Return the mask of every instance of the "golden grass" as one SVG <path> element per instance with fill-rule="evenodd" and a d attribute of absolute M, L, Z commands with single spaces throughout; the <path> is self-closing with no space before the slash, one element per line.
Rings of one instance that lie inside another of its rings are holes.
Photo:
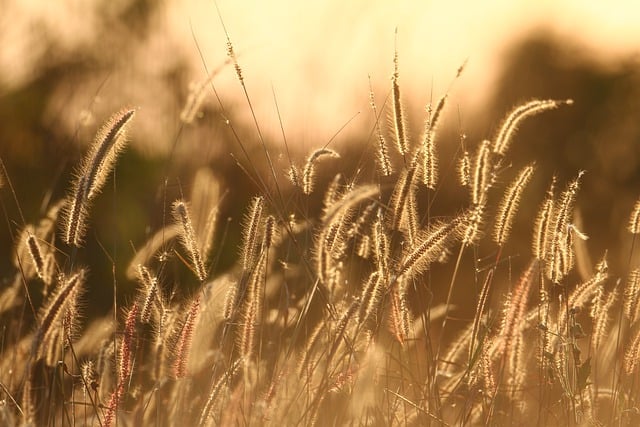
<path fill-rule="evenodd" d="M 125 109 L 113 115 L 98 132 L 89 151 L 79 167 L 76 179 L 72 187 L 71 195 L 65 206 L 63 226 L 63 241 L 70 245 L 81 246 L 87 226 L 86 222 L 89 215 L 89 207 L 91 202 L 104 185 L 115 162 L 118 154 L 124 147 L 126 141 L 125 134 L 126 127 L 133 117 L 136 110 L 130 109 Z"/>
<path fill-rule="evenodd" d="M 300 170 L 290 160 L 291 187 L 272 164 L 268 146 L 260 139 L 273 181 L 266 185 L 250 155 L 242 167 L 259 189 L 246 210 L 237 262 L 226 273 L 217 270 L 212 255 L 239 249 L 213 243 L 219 225 L 220 184 L 207 169 L 198 171 L 190 197 L 166 202 L 172 214 L 131 257 L 126 276 L 139 282 L 135 297 L 123 307 L 114 302 L 110 316 L 82 329 L 81 289 L 110 283 L 110 277 L 91 277 L 91 266 L 76 266 L 86 235 L 89 207 L 104 186 L 124 143 L 124 128 L 134 125 L 134 109 L 122 110 L 104 124 L 80 166 L 68 199 L 52 204 L 47 216 L 35 224 L 20 224 L 15 243 L 14 273 L 7 276 L 0 298 L 0 314 L 6 319 L 0 350 L 0 384 L 3 397 L 2 416 L 9 424 L 42 425 L 439 425 L 543 425 L 632 424 L 637 420 L 640 344 L 638 268 L 630 262 L 628 272 L 613 278 L 604 255 L 594 269 L 588 269 L 586 237 L 578 228 L 576 203 L 582 172 L 556 197 L 556 178 L 540 197 L 541 207 L 532 229 L 531 253 L 518 254 L 528 267 L 512 269 L 511 233 L 525 188 L 533 179 L 533 166 L 513 165 L 521 170 L 510 185 L 505 186 L 509 145 L 517 141 L 516 129 L 525 119 L 571 101 L 533 100 L 511 110 L 494 138 L 478 142 L 475 148 L 462 139 L 458 179 L 442 179 L 454 170 L 442 169 L 435 145 L 447 95 L 428 111 L 421 142 L 412 144 L 401 103 L 398 56 L 395 51 L 391 96 L 392 129 L 383 129 L 372 90 L 369 97 L 375 120 L 372 129 L 377 167 L 360 164 L 352 177 L 346 171 L 327 178 L 320 157 L 339 157 L 338 151 L 326 146 L 313 150 Z M 450 185 L 464 192 L 469 200 L 449 213 L 432 215 L 440 193 Z M 190 94 L 180 119 L 193 127 L 205 85 L 200 85 Z M 252 110 L 239 62 L 229 41 L 228 54 Z M 630 216 L 628 232 L 638 235 L 638 203 Z M 392 133 L 400 156 L 390 156 L 385 142 Z M 466 313 L 456 305 L 464 305 L 463 292 L 475 307 Z M 186 257 L 170 244 L 178 236 Z M 0 184 L 11 188 L 11 180 L 4 175 Z M 491 223 L 494 232 L 485 239 L 485 228 Z M 62 241 L 52 231 L 59 225 Z"/>

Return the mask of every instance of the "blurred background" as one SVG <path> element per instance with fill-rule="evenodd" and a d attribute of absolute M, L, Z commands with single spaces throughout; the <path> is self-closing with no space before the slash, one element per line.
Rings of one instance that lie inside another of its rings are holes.
<path fill-rule="evenodd" d="M 5 189 L 0 192 L 6 225 L 0 228 L 0 279 L 12 274 L 11 250 L 20 227 L 41 217 L 49 204 L 65 195 L 74 168 L 102 122 L 125 105 L 139 108 L 130 132 L 130 146 L 117 165 L 117 192 L 111 182 L 93 210 L 91 228 L 85 255 L 94 277 L 111 278 L 111 259 L 116 259 L 118 280 L 136 248 L 167 220 L 161 208 L 182 193 L 188 194 L 195 168 L 209 166 L 228 192 L 221 217 L 230 217 L 235 227 L 256 187 L 236 163 L 247 164 L 227 119 L 257 166 L 266 166 L 250 109 L 232 66 L 227 66 L 226 27 L 242 70 L 257 122 L 283 179 L 288 163 L 283 140 L 298 163 L 311 150 L 327 144 L 345 155 L 330 173 L 361 168 L 370 149 L 374 118 L 369 106 L 369 78 L 380 109 L 389 95 L 395 45 L 399 53 L 400 83 L 412 135 L 417 139 L 423 126 L 426 105 L 448 92 L 450 96 L 438 140 L 446 188 L 455 187 L 454 160 L 461 132 L 472 151 L 481 139 L 491 138 L 509 109 L 532 98 L 573 98 L 575 105 L 536 117 L 524 124 L 512 147 L 513 173 L 535 160 L 538 172 L 523 206 L 510 253 L 527 258 L 533 219 L 552 176 L 557 174 L 561 188 L 581 170 L 587 170 L 579 203 L 592 257 L 600 257 L 607 247 L 612 265 L 621 271 L 626 269 L 630 240 L 623 230 L 640 189 L 640 9 L 634 1 L 593 2 L 576 0 L 545 2 L 496 0 L 484 1 L 296 1 L 157 0 L 0 0 L 0 154 L 18 199 Z M 195 122 L 185 126 L 179 119 L 191 88 L 218 68 L 219 72 L 213 79 Z M 462 194 L 439 193 L 443 212 L 453 213 L 467 203 Z M 231 225 L 227 254 L 221 258 L 220 272 L 237 254 Z M 109 298 L 110 286 L 92 287 L 89 298 Z M 466 61 L 466 69 L 456 81 L 456 69 Z"/>

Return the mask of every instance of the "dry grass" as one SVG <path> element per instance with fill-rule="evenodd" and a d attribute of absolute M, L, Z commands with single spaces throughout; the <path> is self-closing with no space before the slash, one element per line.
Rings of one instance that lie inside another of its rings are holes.
<path fill-rule="evenodd" d="M 123 149 L 125 126 L 135 126 L 134 110 L 124 110 L 106 122 L 79 168 L 67 200 L 52 204 L 47 216 L 36 224 L 23 224 L 15 244 L 14 275 L 6 277 L 0 298 L 3 326 L 0 352 L 1 418 L 6 424 L 43 425 L 326 425 L 631 425 L 638 421 L 640 337 L 637 267 L 621 277 L 610 277 L 605 257 L 592 271 L 575 265 L 590 265 L 583 249 L 586 238 L 574 221 L 582 171 L 558 198 L 551 182 L 533 228 L 531 260 L 520 274 L 506 264 L 510 233 L 525 188 L 534 175 L 533 166 L 513 165 L 522 172 L 509 179 L 508 147 L 517 141 L 516 126 L 537 113 L 567 105 L 572 101 L 534 100 L 512 109 L 493 139 L 475 143 L 462 140 L 458 190 L 468 192 L 468 203 L 436 219 L 432 213 L 445 186 L 457 186 L 455 179 L 439 180 L 448 170 L 437 167 L 456 160 L 439 161 L 435 144 L 439 138 L 437 122 L 446 109 L 446 93 L 428 114 L 422 139 L 412 144 L 400 97 L 398 55 L 396 51 L 391 85 L 390 130 L 379 125 L 381 113 L 373 102 L 376 169 L 345 178 L 338 173 L 327 187 L 317 176 L 321 157 L 341 157 L 326 145 L 312 152 L 300 170 L 290 160 L 291 187 L 273 166 L 268 148 L 260 137 L 272 182 L 260 175 L 250 155 L 238 161 L 260 189 L 248 206 L 237 264 L 224 275 L 212 268 L 212 254 L 237 248 L 213 247 L 220 195 L 217 182 L 206 170 L 200 170 L 190 198 L 171 201 L 157 208 L 174 214 L 133 256 L 127 274 L 140 282 L 136 298 L 124 307 L 112 306 L 112 314 L 88 328 L 82 327 L 82 288 L 104 285 L 110 278 L 91 276 L 90 267 L 75 265 L 88 234 L 89 205 L 109 179 L 118 151 Z M 190 96 L 181 117 L 186 125 L 197 126 L 198 110 L 206 85 L 199 85 Z M 459 287 L 473 300 L 475 309 L 460 325 L 455 306 Z M 190 269 L 191 293 L 166 271 Z M 229 57 L 252 109 L 240 66 L 229 41 Z M 630 215 L 629 232 L 638 235 L 638 204 Z M 312 210 L 312 195 L 324 194 L 322 209 Z M 0 186 L 11 188 L 11 177 L 2 175 Z M 390 134 L 396 141 L 396 154 L 386 144 Z M 435 295 L 445 293 L 447 300 L 437 301 Z M 182 247 L 168 244 L 178 237 Z"/>

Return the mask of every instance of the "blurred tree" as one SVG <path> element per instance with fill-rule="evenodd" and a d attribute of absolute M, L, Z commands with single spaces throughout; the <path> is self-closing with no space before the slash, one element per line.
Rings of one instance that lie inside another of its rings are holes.
<path fill-rule="evenodd" d="M 628 234 L 624 231 L 634 202 L 640 195 L 640 73 L 640 63 L 637 58 L 628 58 L 613 62 L 601 62 L 595 53 L 586 50 L 568 40 L 560 40 L 546 34 L 531 34 L 527 39 L 514 44 L 508 52 L 492 99 L 486 109 L 483 120 L 472 124 L 477 139 L 491 137 L 505 114 L 516 105 L 534 98 L 574 99 L 574 104 L 526 121 L 517 134 L 509 155 L 516 170 L 531 161 L 537 162 L 535 197 L 527 198 L 529 204 L 523 204 L 519 233 L 520 237 L 512 240 L 521 242 L 521 253 L 526 254 L 532 222 L 543 194 L 553 175 L 558 175 L 559 190 L 581 170 L 586 170 L 578 200 L 584 221 L 584 230 L 591 238 L 587 243 L 593 257 L 600 257 L 605 249 L 609 249 L 610 263 L 622 269 L 628 261 Z"/>

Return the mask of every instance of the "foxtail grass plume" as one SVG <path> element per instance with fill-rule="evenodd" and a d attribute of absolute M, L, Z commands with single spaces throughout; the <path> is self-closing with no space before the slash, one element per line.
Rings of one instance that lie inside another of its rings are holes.
<path fill-rule="evenodd" d="M 458 177 L 460 185 L 464 187 L 469 187 L 471 183 L 471 164 L 470 155 L 468 151 L 464 150 L 458 162 L 458 167 L 457 169 L 458 173 Z"/>
<path fill-rule="evenodd" d="M 196 238 L 190 212 L 185 202 L 181 200 L 178 200 L 173 203 L 172 208 L 173 213 L 176 223 L 182 226 L 181 227 L 180 240 L 186 250 L 191 258 L 193 270 L 200 281 L 203 282 L 206 278 L 206 270 L 204 264 Z"/>
<path fill-rule="evenodd" d="M 535 221 L 533 237 L 532 249 L 534 257 L 539 260 L 547 260 L 547 250 L 549 246 L 550 238 L 550 229 L 552 222 L 552 216 L 554 209 L 554 191 L 556 178 L 554 177 L 548 189 L 544 200 Z"/>
<path fill-rule="evenodd" d="M 75 334 L 75 320 L 79 317 L 77 308 L 80 296 L 80 291 L 84 283 L 84 269 L 68 277 L 61 275 L 59 279 L 59 289 L 55 292 L 41 311 L 40 329 L 36 335 L 37 341 L 33 344 L 37 344 L 38 354 L 47 366 L 55 366 L 60 357 L 62 343 L 66 344 L 70 342 Z"/>
<path fill-rule="evenodd" d="M 34 419 L 36 413 L 33 400 L 32 379 L 32 375 L 28 375 L 26 379 L 23 387 L 21 405 L 21 411 L 22 425 L 27 426 L 35 425 Z"/>
<path fill-rule="evenodd" d="M 407 139 L 406 130 L 400 92 L 399 79 L 398 53 L 396 48 L 394 55 L 394 72 L 392 78 L 392 90 L 393 112 L 393 120 L 396 144 L 398 150 L 401 155 L 407 155 L 409 144 Z"/>
<path fill-rule="evenodd" d="M 507 190 L 500 205 L 494 231 L 494 242 L 501 246 L 505 244 L 509 236 L 514 218 L 524 189 L 533 175 L 534 167 L 531 164 L 522 170 Z"/>
<path fill-rule="evenodd" d="M 640 328 L 637 328 L 634 334 L 632 339 L 627 346 L 624 357 L 623 367 L 626 374 L 631 375 L 635 373 L 640 363 Z"/>
<path fill-rule="evenodd" d="M 331 149 L 325 148 L 314 150 L 308 158 L 304 167 L 302 175 L 302 187 L 304 194 L 308 195 L 312 193 L 314 187 L 315 181 L 315 163 L 319 158 L 327 156 L 329 157 L 338 158 L 340 157 L 338 153 Z"/>
<path fill-rule="evenodd" d="M 630 217 L 629 222 L 627 229 L 633 234 L 640 234 L 640 199 L 635 204 L 632 213 Z"/>
<path fill-rule="evenodd" d="M 601 307 L 598 311 L 598 315 L 593 318 L 594 322 L 592 341 L 592 348 L 597 351 L 603 343 L 603 340 L 606 336 L 608 329 L 608 325 L 611 318 L 611 310 L 617 298 L 619 288 L 616 286 L 609 294 L 607 298 L 603 302 Z"/>
<path fill-rule="evenodd" d="M 630 272 L 627 280 L 627 284 L 624 289 L 624 301 L 623 312 L 632 325 L 639 317 L 640 313 L 640 268 L 636 268 Z"/>
<path fill-rule="evenodd" d="M 484 203 L 473 206 L 467 211 L 467 218 L 465 222 L 464 227 L 462 230 L 462 236 L 461 240 L 463 245 L 467 246 L 475 244 L 481 239 L 484 233 L 484 226 L 486 205 Z"/>
<path fill-rule="evenodd" d="M 438 161 L 435 148 L 435 136 L 438 122 L 447 100 L 447 94 L 440 98 L 435 108 L 432 112 L 430 107 L 428 108 L 429 114 L 429 118 L 426 123 L 425 128 L 422 146 L 423 158 L 422 172 L 423 184 L 431 190 L 435 190 L 438 178 Z"/>
<path fill-rule="evenodd" d="M 380 125 L 380 118 L 375 101 L 370 79 L 369 80 L 369 87 L 370 105 L 374 114 L 376 135 L 377 139 L 377 148 L 376 152 L 378 160 L 379 171 L 382 176 L 390 176 L 393 172 L 387 149 L 387 143 L 382 132 Z"/>
<path fill-rule="evenodd" d="M 376 265 L 379 272 L 382 277 L 386 277 L 386 273 L 388 272 L 388 264 L 390 248 L 389 247 L 389 239 L 386 232 L 380 212 L 379 211 L 377 219 L 372 228 L 374 245 L 374 252 Z"/>
<path fill-rule="evenodd" d="M 473 205 L 480 205 L 485 204 L 489 189 L 491 185 L 493 169 L 492 156 L 491 147 L 490 149 L 491 141 L 485 140 L 479 145 L 473 164 L 473 178 L 471 192 L 471 197 Z"/>
<path fill-rule="evenodd" d="M 397 277 L 405 275 L 408 277 L 417 275 L 424 271 L 431 263 L 439 258 L 441 254 L 451 242 L 460 237 L 460 232 L 467 216 L 463 215 L 455 218 L 447 222 L 432 226 L 418 242 L 414 249 L 405 256 L 400 265 L 397 271 Z"/>
<path fill-rule="evenodd" d="M 527 324 L 527 307 L 529 299 L 530 290 L 536 279 L 539 262 L 534 260 L 520 278 L 512 293 L 507 295 L 503 311 L 503 316 L 499 331 L 492 343 L 491 353 L 495 355 L 494 357 L 499 358 L 506 354 L 507 360 L 507 376 L 510 380 L 510 383 L 518 388 L 523 384 L 519 383 L 523 376 L 519 374 L 524 370 L 522 365 L 523 353 L 523 332 Z"/>
<path fill-rule="evenodd" d="M 390 292 L 390 305 L 389 328 L 393 335 L 400 345 L 404 345 L 406 341 L 410 336 L 410 326 L 411 322 L 410 315 L 407 304 L 407 298 L 402 281 L 400 283 L 392 288 Z"/>
<path fill-rule="evenodd" d="M 554 213 L 553 225 L 551 228 L 552 234 L 550 238 L 549 262 L 547 264 L 547 277 L 554 283 L 559 284 L 573 267 L 574 261 L 572 234 L 570 227 L 570 220 L 572 217 L 575 200 L 579 188 L 580 180 L 584 172 L 580 172 L 575 180 L 571 182 L 561 197 L 558 205 Z"/>
<path fill-rule="evenodd" d="M 231 61 L 233 63 L 237 78 L 244 87 L 244 78 L 242 72 L 242 70 L 239 64 L 232 44 L 229 38 L 227 38 L 227 53 L 228 57 Z"/>
<path fill-rule="evenodd" d="M 83 241 L 90 203 L 101 190 L 114 166 L 117 156 L 122 150 L 126 142 L 125 132 L 128 124 L 135 114 L 135 109 L 124 109 L 112 116 L 98 132 L 89 151 L 81 163 L 69 197 L 64 209 L 63 226 L 63 239 L 65 243 L 75 246 L 80 246 Z"/>
<path fill-rule="evenodd" d="M 262 244 L 263 250 L 268 250 L 272 246 L 276 239 L 276 233 L 277 233 L 275 217 L 272 215 L 268 215 L 265 221 L 263 237 L 263 242 Z"/>
<path fill-rule="evenodd" d="M 183 378 L 187 373 L 187 364 L 191 347 L 196 321 L 198 315 L 200 310 L 200 295 L 198 295 L 191 304 L 184 321 L 177 341 L 176 351 L 173 367 L 173 374 L 175 378 Z"/>
<path fill-rule="evenodd" d="M 148 268 L 140 264 L 138 266 L 138 278 L 145 288 L 144 296 L 145 294 L 140 312 L 140 319 L 141 323 L 146 324 L 150 322 L 153 309 L 154 306 L 159 299 L 158 296 L 158 279 Z"/>
<path fill-rule="evenodd" d="M 241 320 L 240 328 L 238 328 L 238 349 L 241 355 L 248 360 L 254 356 L 257 346 L 257 342 L 259 338 L 258 330 L 261 326 L 263 321 L 266 273 L 267 263 L 267 251 L 265 247 L 260 253 L 248 280 L 240 314 Z"/>
<path fill-rule="evenodd" d="M 370 275 L 363 288 L 360 298 L 360 306 L 357 315 L 358 322 L 362 325 L 366 325 L 367 323 L 378 310 L 380 302 L 383 300 L 384 288 L 384 281 L 379 271 L 373 271 Z"/>
<path fill-rule="evenodd" d="M 30 255 L 37 274 L 39 278 L 44 279 L 45 262 L 40 245 L 35 235 L 28 231 L 26 241 L 28 249 Z"/>
<path fill-rule="evenodd" d="M 557 100 L 550 99 L 546 100 L 533 100 L 517 107 L 512 110 L 504 121 L 495 140 L 493 147 L 493 152 L 505 157 L 508 146 L 516 132 L 520 124 L 527 118 L 540 113 L 557 108 L 562 105 L 572 105 L 574 101 L 570 99 L 562 100 Z"/>
<path fill-rule="evenodd" d="M 232 378 L 236 375 L 240 367 L 246 363 L 245 359 L 241 357 L 236 360 L 216 381 L 212 383 L 210 389 L 207 400 L 201 413 L 198 424 L 199 426 L 206 425 L 211 416 L 211 412 L 213 407 L 222 393 L 220 392 L 231 383 Z"/>
<path fill-rule="evenodd" d="M 112 392 L 106 408 L 103 425 L 107 427 L 111 426 L 116 416 L 117 409 L 126 391 L 134 365 L 135 348 L 136 344 L 134 339 L 136 334 L 136 320 L 138 316 L 138 306 L 135 302 L 132 307 L 128 310 L 125 322 L 124 336 L 122 338 L 121 344 L 119 348 L 119 353 L 117 375 L 117 383 L 115 388 Z"/>
<path fill-rule="evenodd" d="M 294 186 L 298 188 L 302 188 L 303 187 L 301 177 L 301 173 L 298 166 L 291 164 L 289 168 L 287 170 L 286 175 L 288 179 Z"/>
<path fill-rule="evenodd" d="M 416 170 L 416 168 L 412 166 L 402 172 L 393 191 L 391 201 L 391 215 L 392 221 L 389 228 L 397 230 L 399 229 L 402 219 L 407 209 L 407 200 L 412 188 L 415 187 L 414 182 L 414 177 Z"/>
<path fill-rule="evenodd" d="M 255 261 L 258 240 L 258 230 L 262 220 L 262 213 L 264 205 L 264 197 L 259 196 L 252 199 L 249 211 L 244 221 L 243 232 L 242 261 L 244 270 L 248 271 Z"/>
<path fill-rule="evenodd" d="M 39 334 L 43 341 L 47 341 L 46 337 L 52 333 L 52 328 L 61 317 L 64 308 L 70 304 L 72 299 L 78 288 L 84 284 L 86 272 L 83 268 L 75 273 L 66 277 L 61 275 L 59 289 L 51 296 L 50 300 L 46 303 L 41 311 L 40 316 Z"/>

